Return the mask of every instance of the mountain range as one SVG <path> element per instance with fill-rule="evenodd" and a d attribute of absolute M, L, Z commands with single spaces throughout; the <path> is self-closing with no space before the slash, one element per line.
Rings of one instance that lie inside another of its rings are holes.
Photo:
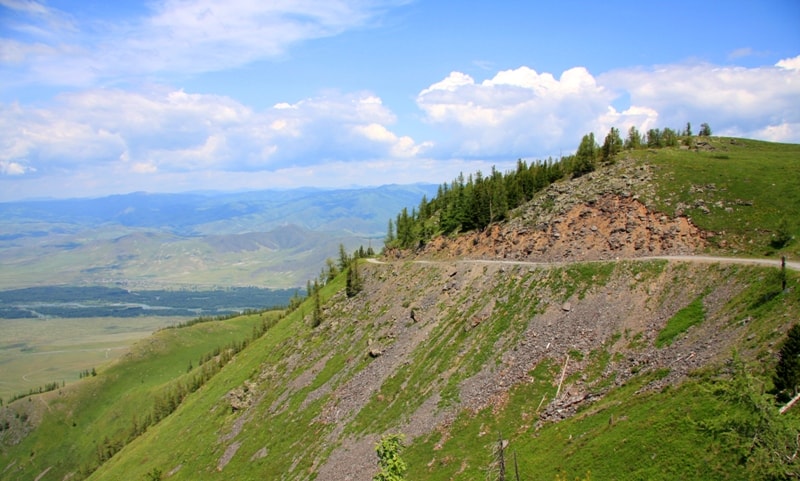
<path fill-rule="evenodd" d="M 278 288 L 304 286 L 307 280 L 316 277 L 326 257 L 337 256 L 339 243 L 351 250 L 361 246 L 381 249 L 389 220 L 403 208 L 413 208 L 423 196 L 435 195 L 436 185 L 387 185 L 382 187 L 334 190 L 304 189 L 234 193 L 149 194 L 137 193 L 89 199 L 43 200 L 0 203 L 0 264 L 6 274 L 0 282 L 0 289 L 45 285 L 76 285 L 95 284 L 158 288 L 166 286 L 252 286 Z"/>

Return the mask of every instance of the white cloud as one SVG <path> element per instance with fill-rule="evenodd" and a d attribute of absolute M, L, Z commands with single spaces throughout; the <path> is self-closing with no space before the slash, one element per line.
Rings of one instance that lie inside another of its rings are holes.
<path fill-rule="evenodd" d="M 455 72 L 445 79 L 420 92 L 416 101 L 432 124 L 442 126 L 452 133 L 452 142 L 445 148 L 452 149 L 457 155 L 509 157 L 526 156 L 561 147 L 565 137 L 572 143 L 590 128 L 598 117 L 604 114 L 614 95 L 598 84 L 585 68 L 579 67 L 567 70 L 557 79 L 549 73 L 538 73 L 526 66 L 513 70 L 503 71 L 478 84 L 471 77 Z"/>
<path fill-rule="evenodd" d="M 294 43 L 336 35 L 350 29 L 362 27 L 375 19 L 396 0 L 320 0 L 255 2 L 250 0 L 161 0 L 150 4 L 151 9 L 147 15 L 122 22 L 106 20 L 79 24 L 65 13 L 38 2 L 3 0 L 2 5 L 17 12 L 15 19 L 3 21 L 5 31 L 0 40 L 0 58 L 6 66 L 14 66 L 13 74 L 18 82 L 32 82 L 45 84 L 89 86 L 101 79 L 116 79 L 170 72 L 191 73 L 206 72 L 241 66 L 257 60 L 281 56 Z"/>
<path fill-rule="evenodd" d="M 470 76 L 457 72 L 421 91 L 416 98 L 430 125 L 442 128 L 450 134 L 450 140 L 437 146 L 436 153 L 444 158 L 449 155 L 501 159 L 531 156 L 538 157 L 574 151 L 583 133 L 594 132 L 600 140 L 612 126 L 625 131 L 633 125 L 643 132 L 651 128 L 683 128 L 688 121 L 697 125 L 708 121 L 714 133 L 792 142 L 800 142 L 800 56 L 779 61 L 776 66 L 758 68 L 724 67 L 707 64 L 676 64 L 647 69 L 642 68 L 617 70 L 595 77 L 582 67 L 570 68 L 557 78 L 548 73 L 539 73 L 528 67 L 498 72 L 494 77 L 478 83 Z M 630 104 L 617 109 L 614 105 L 619 98 L 628 98 Z"/>
<path fill-rule="evenodd" d="M 790 70 L 796 70 L 794 71 L 800 70 L 800 55 L 792 58 L 783 59 L 776 63 L 776 66 L 782 68 Z"/>
<path fill-rule="evenodd" d="M 781 61 L 776 67 L 745 68 L 741 67 L 723 67 L 707 64 L 678 64 L 649 69 L 621 70 L 602 75 L 598 80 L 613 90 L 626 92 L 630 97 L 631 104 L 652 109 L 658 113 L 660 127 L 680 128 L 688 122 L 696 124 L 707 122 L 716 134 L 765 138 L 764 133 L 771 132 L 769 139 L 796 142 L 800 141 L 800 131 L 796 127 L 800 120 L 800 110 L 795 106 L 800 105 L 800 69 L 791 68 L 799 63 L 797 58 Z"/>
<path fill-rule="evenodd" d="M 0 174 L 12 176 L 24 174 L 30 169 L 16 162 L 0 160 Z"/>
<path fill-rule="evenodd" d="M 197 173 L 209 171 L 252 172 L 267 171 L 332 162 L 362 162 L 377 159 L 405 159 L 418 155 L 428 144 L 418 144 L 408 136 L 400 136 L 389 129 L 395 118 L 378 97 L 368 93 L 341 94 L 334 92 L 257 112 L 227 97 L 188 93 L 184 91 L 159 88 L 146 93 L 135 93 L 110 89 L 97 89 L 60 95 L 57 104 L 48 109 L 38 109 L 12 104 L 7 107 L 0 105 L 0 159 L 3 175 L 34 173 L 38 175 L 64 175 L 70 171 L 96 171 L 98 175 Z"/>

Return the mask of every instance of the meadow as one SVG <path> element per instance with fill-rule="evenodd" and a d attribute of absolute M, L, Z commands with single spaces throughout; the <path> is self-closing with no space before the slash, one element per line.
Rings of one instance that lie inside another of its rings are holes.
<path fill-rule="evenodd" d="M 0 331 L 2 335 L 0 346 L 0 399 L 7 401 L 14 396 L 53 382 L 68 383 L 78 380 L 81 372 L 101 368 L 126 353 L 132 344 L 163 327 L 187 321 L 186 317 L 168 317 L 150 316 L 125 319 L 105 317 L 29 319 L 0 319 Z"/>

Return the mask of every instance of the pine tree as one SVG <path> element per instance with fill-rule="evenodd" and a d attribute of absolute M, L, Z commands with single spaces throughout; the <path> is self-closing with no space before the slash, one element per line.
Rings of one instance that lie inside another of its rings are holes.
<path fill-rule="evenodd" d="M 321 298 L 320 293 L 320 287 L 315 280 L 313 291 L 313 301 L 314 301 L 312 317 L 312 327 L 316 328 L 321 324 L 322 320 Z"/>
<path fill-rule="evenodd" d="M 596 148 L 595 138 L 593 133 L 584 135 L 574 157 L 574 162 L 572 170 L 573 177 L 579 177 L 595 170 Z"/>
<path fill-rule="evenodd" d="M 350 258 L 347 253 L 343 244 L 339 243 L 339 250 L 338 269 L 343 272 L 348 266 L 350 263 Z"/>
<path fill-rule="evenodd" d="M 635 126 L 631 126 L 628 132 L 628 136 L 625 142 L 624 146 L 626 149 L 633 150 L 638 149 L 642 147 L 642 140 L 641 136 L 639 132 Z"/>
<path fill-rule="evenodd" d="M 778 399 L 785 402 L 800 392 L 800 324 L 796 324 L 787 332 L 787 337 L 780 350 L 780 359 L 776 367 L 776 371 L 773 380 Z"/>
<path fill-rule="evenodd" d="M 357 260 L 352 260 L 349 266 L 347 271 L 346 284 L 346 293 L 347 297 L 353 297 L 359 293 L 362 289 L 362 281 L 359 273 Z"/>
<path fill-rule="evenodd" d="M 388 228 L 385 243 L 387 246 L 391 246 L 395 241 L 396 237 L 395 236 L 395 227 L 392 219 L 389 219 L 388 224 Z"/>
<path fill-rule="evenodd" d="M 605 138 L 601 151 L 603 163 L 610 163 L 614 161 L 614 157 L 622 150 L 623 144 L 622 140 L 620 136 L 619 130 L 614 127 L 612 127 Z"/>

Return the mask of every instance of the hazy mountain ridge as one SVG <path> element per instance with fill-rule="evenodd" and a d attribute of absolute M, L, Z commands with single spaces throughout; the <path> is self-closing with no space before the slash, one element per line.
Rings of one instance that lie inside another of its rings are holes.
<path fill-rule="evenodd" d="M 137 193 L 99 198 L 0 203 L 0 264 L 9 274 L 0 285 L 0 289 L 53 284 L 123 284 L 142 287 L 164 287 L 170 283 L 184 285 L 255 285 L 281 288 L 304 285 L 306 280 L 316 276 L 326 257 L 336 255 L 340 243 L 350 250 L 362 245 L 380 248 L 388 220 L 404 207 L 414 207 L 423 196 L 435 193 L 437 187 L 429 185 L 387 186 L 372 188 L 331 190 L 303 189 L 223 194 L 155 194 Z"/>

